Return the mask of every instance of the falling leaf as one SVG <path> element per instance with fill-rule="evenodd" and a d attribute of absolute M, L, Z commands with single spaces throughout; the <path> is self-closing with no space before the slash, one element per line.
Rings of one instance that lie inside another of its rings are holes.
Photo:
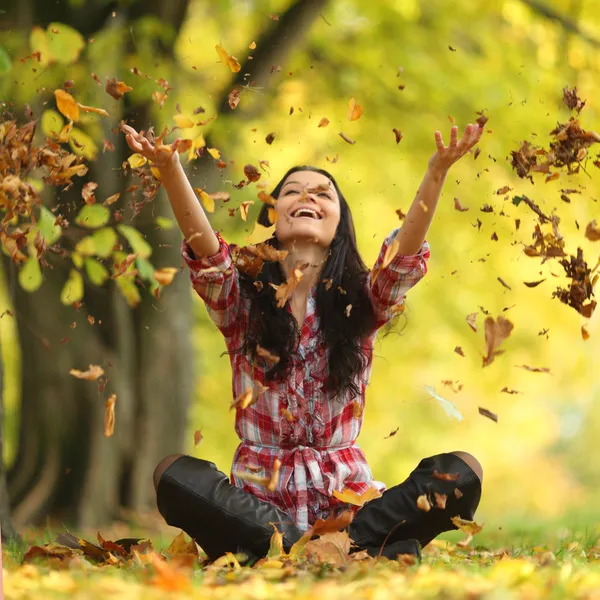
<path fill-rule="evenodd" d="M 256 221 L 253 232 L 245 240 L 250 244 L 259 244 L 273 237 L 275 233 L 275 224 L 270 227 L 266 227 L 257 222 Z"/>
<path fill-rule="evenodd" d="M 463 519 L 458 516 L 456 516 L 451 518 L 452 523 L 462 531 L 468 535 L 476 535 L 482 531 L 483 525 L 478 525 L 476 522 Z"/>
<path fill-rule="evenodd" d="M 348 137 L 342 132 L 341 131 L 338 135 L 345 141 L 349 144 L 353 145 L 354 143 L 355 145 L 355 141 Z"/>
<path fill-rule="evenodd" d="M 465 357 L 465 356 L 464 352 L 460 346 L 456 346 L 454 350 L 454 352 L 458 354 L 463 357 Z"/>
<path fill-rule="evenodd" d="M 271 283 L 270 285 L 276 290 L 277 308 L 283 308 L 293 293 L 303 276 L 303 270 L 297 266 L 294 267 L 290 268 L 287 274 L 286 282 L 277 286 Z"/>
<path fill-rule="evenodd" d="M 78 108 L 83 112 L 85 112 L 99 114 L 103 116 L 110 116 L 108 112 L 105 110 L 97 107 L 87 106 L 80 103 L 77 103 Z"/>
<path fill-rule="evenodd" d="M 393 128 L 393 130 L 392 130 L 395 135 L 396 144 L 397 144 L 403 139 L 403 135 L 402 132 L 398 129 L 397 128 Z"/>
<path fill-rule="evenodd" d="M 275 198 L 268 194 L 263 191 L 262 191 L 258 193 L 258 197 L 260 201 L 266 204 L 271 206 L 275 206 L 276 202 Z"/>
<path fill-rule="evenodd" d="M 269 491 L 274 492 L 277 486 L 281 464 L 280 460 L 276 458 L 273 465 L 273 469 L 270 476 L 266 477 L 263 477 L 251 472 L 245 472 L 233 471 L 234 475 L 240 479 L 251 483 L 255 483 L 264 487 Z"/>
<path fill-rule="evenodd" d="M 165 267 L 154 271 L 153 277 L 159 284 L 163 286 L 167 286 L 171 284 L 178 269 L 173 267 Z"/>
<path fill-rule="evenodd" d="M 232 89 L 228 96 L 228 103 L 231 109 L 234 110 L 238 106 L 241 96 L 241 91 L 235 88 L 233 89 Z"/>
<path fill-rule="evenodd" d="M 523 282 L 527 287 L 532 288 L 536 287 L 545 281 L 546 281 L 546 279 L 542 279 L 542 280 L 531 282 Z"/>
<path fill-rule="evenodd" d="M 396 429 L 392 431 L 386 436 L 382 439 L 388 439 L 394 436 L 398 433 L 399 429 L 399 427 L 396 428 Z"/>
<path fill-rule="evenodd" d="M 495 357 L 503 353 L 503 350 L 498 350 L 501 343 L 509 337 L 514 327 L 513 323 L 501 316 L 499 316 L 496 321 L 491 317 L 487 317 L 484 322 L 485 332 L 486 355 L 483 359 L 483 367 L 487 366 L 491 364 Z"/>
<path fill-rule="evenodd" d="M 359 104 L 357 104 L 354 98 L 350 98 L 348 105 L 348 117 L 350 121 L 354 121 L 359 119 L 363 112 L 362 106 Z"/>
<path fill-rule="evenodd" d="M 586 227 L 585 236 L 588 240 L 593 241 L 600 241 L 600 226 L 596 220 L 592 220 Z"/>
<path fill-rule="evenodd" d="M 198 188 L 194 188 L 194 190 L 200 197 L 202 204 L 207 212 L 214 213 L 215 207 L 214 198 L 210 195 L 204 191 Z"/>
<path fill-rule="evenodd" d="M 192 119 L 187 116 L 180 114 L 175 114 L 173 119 L 177 127 L 181 129 L 188 129 L 194 127 L 196 123 Z"/>
<path fill-rule="evenodd" d="M 133 90 L 133 88 L 129 86 L 122 81 L 118 81 L 115 77 L 107 80 L 105 88 L 105 91 L 110 95 L 116 100 L 118 100 L 123 97 L 124 94 Z"/>
<path fill-rule="evenodd" d="M 374 499 L 381 497 L 381 492 L 374 487 L 370 486 L 369 489 L 361 494 L 359 494 L 350 489 L 346 488 L 341 491 L 333 490 L 333 496 L 342 502 L 361 507 L 366 503 Z"/>
<path fill-rule="evenodd" d="M 546 373 L 550 374 L 550 369 L 545 367 L 541 367 L 541 368 L 537 367 L 533 367 L 526 365 L 517 365 L 517 367 L 522 368 L 531 372 Z"/>
<path fill-rule="evenodd" d="M 102 205 L 107 206 L 111 205 L 114 203 L 119 199 L 121 194 L 119 193 L 115 193 L 107 198 Z"/>
<path fill-rule="evenodd" d="M 479 414 L 488 418 L 496 422 L 498 422 L 498 416 L 494 413 L 482 407 L 478 407 Z"/>
<path fill-rule="evenodd" d="M 98 186 L 97 182 L 90 181 L 83 185 L 82 192 L 82 196 L 85 202 L 90 205 L 95 203 L 96 199 L 94 193 L 94 191 Z"/>
<path fill-rule="evenodd" d="M 61 89 L 56 89 L 54 93 L 58 109 L 65 117 L 71 121 L 78 121 L 80 114 L 78 105 L 72 95 Z"/>
<path fill-rule="evenodd" d="M 261 173 L 255 166 L 251 164 L 244 165 L 244 173 L 246 177 L 250 182 L 254 182 L 258 181 L 261 177 Z"/>
<path fill-rule="evenodd" d="M 244 391 L 235 398 L 233 400 L 230 405 L 230 410 L 237 408 L 244 409 L 251 405 L 253 397 L 253 387 L 247 387 Z"/>
<path fill-rule="evenodd" d="M 265 139 L 266 143 L 270 145 L 272 144 L 275 138 L 275 134 L 276 133 L 272 132 L 268 134 Z"/>
<path fill-rule="evenodd" d="M 116 394 L 113 393 L 106 402 L 105 410 L 104 429 L 104 437 L 110 437 L 114 434 L 115 420 L 115 406 L 117 398 Z"/>
<path fill-rule="evenodd" d="M 267 213 L 268 219 L 271 224 L 276 224 L 278 219 L 278 214 L 274 208 L 268 208 Z"/>
<path fill-rule="evenodd" d="M 236 73 L 241 70 L 241 66 L 237 59 L 233 56 L 228 53 L 220 44 L 216 44 L 215 48 L 222 62 L 226 64 L 232 72 Z"/>
<path fill-rule="evenodd" d="M 497 276 L 497 280 L 506 288 L 510 290 L 512 290 L 512 289 L 502 278 L 498 277 Z"/>
<path fill-rule="evenodd" d="M 195 447 L 202 441 L 203 437 L 201 430 L 196 430 L 194 433 L 194 447 Z"/>
<path fill-rule="evenodd" d="M 254 50 L 252 49 L 256 49 L 257 45 L 256 46 L 256 42 L 253 41 L 249 46 L 249 49 Z"/>
<path fill-rule="evenodd" d="M 458 421 L 462 421 L 463 417 L 454 404 L 441 396 L 436 392 L 434 387 L 426 385 L 424 387 L 433 398 L 437 400 L 444 410 L 448 416 L 448 417 L 457 419 Z"/>
<path fill-rule="evenodd" d="M 475 333 L 476 331 L 477 333 L 478 329 L 476 323 L 476 319 L 478 314 L 476 311 L 475 313 L 471 313 L 466 317 L 466 321 L 467 323 Z"/>
<path fill-rule="evenodd" d="M 329 120 L 325 117 L 324 117 L 322 118 L 321 118 L 318 124 L 319 129 L 320 128 L 325 127 L 329 124 Z"/>
<path fill-rule="evenodd" d="M 347 510 L 336 516 L 332 516 L 325 520 L 317 519 L 311 529 L 310 528 L 311 535 L 322 535 L 330 533 L 335 533 L 349 526 L 354 517 L 354 512 L 351 510 Z"/>
<path fill-rule="evenodd" d="M 250 206 L 255 203 L 253 202 L 255 201 L 245 201 L 240 204 L 240 212 L 242 220 L 245 221 L 247 220 L 249 206 Z"/>
<path fill-rule="evenodd" d="M 131 168 L 135 169 L 139 168 L 143 166 L 147 163 L 147 158 L 138 153 L 135 153 L 128 157 L 127 161 L 131 167 Z"/>
<path fill-rule="evenodd" d="M 425 512 L 429 512 L 431 508 L 431 505 L 426 495 L 424 494 L 419 496 L 418 497 L 416 503 L 417 507 L 421 510 Z"/>
<path fill-rule="evenodd" d="M 208 152 L 211 156 L 213 159 L 218 160 L 220 159 L 221 155 L 219 150 L 215 148 L 208 148 Z"/>
<path fill-rule="evenodd" d="M 89 365 L 89 369 L 83 372 L 74 368 L 69 371 L 70 374 L 79 379 L 84 379 L 90 381 L 95 381 L 104 374 L 104 370 L 100 366 L 96 365 Z"/>
<path fill-rule="evenodd" d="M 463 206 L 457 197 L 454 197 L 454 206 L 457 211 L 459 211 L 464 212 L 469 210 L 469 208 Z"/>

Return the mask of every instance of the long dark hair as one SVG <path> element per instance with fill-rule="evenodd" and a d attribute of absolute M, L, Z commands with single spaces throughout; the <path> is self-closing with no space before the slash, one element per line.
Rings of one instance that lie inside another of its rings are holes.
<path fill-rule="evenodd" d="M 367 367 L 372 349 L 364 347 L 364 340 L 375 329 L 375 317 L 366 287 L 368 271 L 358 252 L 353 221 L 350 209 L 333 176 L 325 170 L 309 166 L 295 166 L 286 173 L 271 193 L 272 197 L 277 199 L 284 183 L 290 174 L 299 171 L 310 171 L 322 174 L 330 180 L 338 193 L 340 208 L 340 220 L 317 286 L 316 305 L 320 326 L 320 333 L 328 351 L 328 373 L 323 374 L 325 388 L 333 392 L 336 397 L 347 391 L 354 397 L 361 392 L 354 379 Z M 271 284 L 278 286 L 286 281 L 279 262 L 265 261 L 258 275 L 240 271 L 240 289 L 251 301 L 249 325 L 243 349 L 256 359 L 257 344 L 280 358 L 278 363 L 270 367 L 268 374 L 270 378 L 284 378 L 289 371 L 293 355 L 297 352 L 299 333 L 297 323 L 290 311 L 276 306 L 275 291 Z M 265 203 L 258 215 L 258 223 L 265 226 L 271 226 L 268 214 L 268 207 Z M 279 241 L 275 237 L 268 240 L 269 245 L 279 249 Z M 352 305 L 348 315 L 348 305 Z"/>

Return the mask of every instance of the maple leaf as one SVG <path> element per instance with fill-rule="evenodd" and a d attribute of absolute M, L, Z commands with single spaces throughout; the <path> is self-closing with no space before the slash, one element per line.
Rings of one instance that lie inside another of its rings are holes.
<path fill-rule="evenodd" d="M 499 315 L 496 321 L 491 317 L 487 317 L 484 323 L 485 331 L 486 355 L 483 359 L 483 367 L 488 366 L 493 362 L 494 358 L 504 352 L 503 350 L 498 350 L 499 345 L 510 336 L 514 326 L 509 320 Z"/>

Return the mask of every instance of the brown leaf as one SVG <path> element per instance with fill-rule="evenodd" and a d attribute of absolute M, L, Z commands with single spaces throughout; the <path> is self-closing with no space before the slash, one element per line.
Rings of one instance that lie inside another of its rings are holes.
<path fill-rule="evenodd" d="M 467 323 L 475 333 L 476 331 L 477 333 L 478 329 L 476 323 L 476 319 L 478 314 L 476 311 L 475 313 L 471 313 L 467 315 L 466 320 Z"/>
<path fill-rule="evenodd" d="M 497 280 L 506 288 L 510 290 L 512 290 L 512 289 L 502 278 L 498 277 L 497 276 Z"/>
<path fill-rule="evenodd" d="M 201 430 L 196 430 L 194 433 L 194 447 L 195 447 L 202 441 L 203 437 Z"/>
<path fill-rule="evenodd" d="M 478 407 L 479 414 L 488 418 L 496 422 L 498 422 L 498 416 L 494 413 L 482 407 Z"/>
<path fill-rule="evenodd" d="M 589 339 L 590 335 L 585 325 L 582 325 L 581 327 L 581 331 L 582 339 L 585 341 Z"/>
<path fill-rule="evenodd" d="M 290 268 L 286 282 L 277 286 L 277 285 L 270 283 L 270 284 L 276 291 L 277 308 L 283 308 L 299 283 L 303 275 L 303 270 L 297 266 Z"/>
<path fill-rule="evenodd" d="M 256 354 L 260 357 L 273 364 L 278 364 L 280 357 L 263 348 L 257 344 L 256 347 Z"/>
<path fill-rule="evenodd" d="M 446 508 L 447 496 L 446 494 L 442 494 L 435 492 L 434 491 L 434 495 L 436 503 L 437 508 L 442 509 L 442 510 Z"/>
<path fill-rule="evenodd" d="M 507 393 L 512 395 L 520 393 L 519 391 L 515 390 L 511 390 L 506 387 L 504 387 L 501 391 L 501 393 Z"/>
<path fill-rule="evenodd" d="M 320 564 L 325 563 L 335 566 L 341 567 L 346 565 L 351 559 L 349 553 L 351 544 L 351 540 L 346 532 L 334 532 L 325 534 L 316 539 L 308 541 L 305 548 L 307 556 Z"/>
<path fill-rule="evenodd" d="M 397 144 L 403 139 L 403 135 L 402 132 L 398 129 L 397 128 L 393 128 L 393 130 L 392 130 L 395 135 L 396 144 Z"/>
<path fill-rule="evenodd" d="M 104 431 L 104 437 L 110 437 L 114 434 L 115 420 L 115 405 L 117 398 L 116 394 L 113 393 L 106 402 L 105 410 Z"/>
<path fill-rule="evenodd" d="M 454 350 L 454 352 L 458 354 L 463 357 L 465 357 L 464 350 L 463 352 L 462 347 L 458 346 L 456 346 Z"/>
<path fill-rule="evenodd" d="M 281 462 L 278 458 L 276 458 L 273 465 L 273 470 L 270 476 L 266 477 L 263 477 L 251 472 L 244 472 L 234 471 L 235 475 L 242 480 L 257 484 L 267 488 L 271 492 L 275 491 L 278 482 Z"/>
<path fill-rule="evenodd" d="M 82 196 L 86 204 L 93 204 L 97 201 L 94 194 L 94 191 L 98 186 L 97 182 L 90 181 L 83 185 L 82 192 Z"/>
<path fill-rule="evenodd" d="M 388 439 L 394 436 L 398 433 L 399 429 L 399 427 L 396 428 L 396 429 L 392 431 L 386 436 L 382 439 Z"/>
<path fill-rule="evenodd" d="M 457 197 L 454 197 L 454 206 L 457 211 L 459 211 L 464 212 L 469 210 L 469 208 L 463 206 Z"/>
<path fill-rule="evenodd" d="M 310 528 L 311 535 L 323 535 L 329 533 L 334 533 L 342 530 L 349 526 L 354 517 L 354 512 L 351 510 L 344 511 L 336 517 L 332 516 L 325 520 L 317 519 L 311 529 Z"/>
<path fill-rule="evenodd" d="M 250 182 L 256 182 L 261 178 L 261 174 L 257 167 L 250 164 L 247 164 L 244 168 L 245 175 Z"/>
<path fill-rule="evenodd" d="M 233 89 L 232 89 L 228 96 L 228 102 L 231 109 L 233 110 L 238 106 L 241 96 L 241 91 L 235 88 Z"/>
<path fill-rule="evenodd" d="M 108 94 L 112 96 L 116 101 L 123 97 L 124 94 L 133 90 L 134 89 L 122 81 L 118 81 L 116 78 L 107 79 L 105 90 Z"/>
<path fill-rule="evenodd" d="M 600 226 L 596 220 L 592 220 L 586 227 L 585 236 L 588 240 L 593 241 L 600 241 Z"/>
<path fill-rule="evenodd" d="M 104 374 L 104 370 L 100 366 L 96 365 L 89 365 L 89 369 L 87 371 L 83 372 L 76 369 L 72 369 L 68 372 L 78 379 L 82 379 L 90 381 L 95 381 Z"/>
<path fill-rule="evenodd" d="M 435 469 L 434 470 L 432 477 L 439 480 L 446 481 L 456 481 L 459 479 L 460 475 L 459 473 L 441 473 Z"/>
<path fill-rule="evenodd" d="M 322 117 L 319 122 L 318 127 L 325 127 L 329 124 L 329 120 L 325 117 Z"/>
<path fill-rule="evenodd" d="M 275 138 L 275 132 L 272 132 L 268 134 L 265 139 L 266 143 L 270 145 L 272 144 Z"/>
<path fill-rule="evenodd" d="M 488 366 L 493 362 L 494 358 L 503 352 L 498 350 L 500 344 L 510 336 L 514 326 L 509 320 L 499 315 L 496 321 L 491 317 L 487 317 L 484 322 L 485 330 L 486 355 L 483 359 L 483 367 Z"/>
<path fill-rule="evenodd" d="M 527 366 L 529 365 L 516 365 L 520 368 L 522 368 L 531 372 L 547 373 L 551 373 L 549 368 L 542 367 L 542 368 Z"/>
<path fill-rule="evenodd" d="M 356 142 L 347 136 L 342 132 L 341 131 L 338 135 L 345 141 L 349 144 L 353 145 Z"/>
<path fill-rule="evenodd" d="M 523 282 L 527 287 L 532 288 L 536 287 L 546 280 L 547 279 L 542 279 L 542 280 L 531 282 Z"/>

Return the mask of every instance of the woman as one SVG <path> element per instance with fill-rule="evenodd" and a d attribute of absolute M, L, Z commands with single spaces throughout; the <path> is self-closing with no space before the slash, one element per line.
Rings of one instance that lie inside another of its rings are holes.
<path fill-rule="evenodd" d="M 459 142 L 457 126 L 452 128 L 450 143 L 446 148 L 439 130 L 435 135 L 437 150 L 429 161 L 427 173 L 401 228 L 392 232 L 384 242 L 374 269 L 368 272 L 358 253 L 350 209 L 333 177 L 325 171 L 308 167 L 291 168 L 272 192 L 275 218 L 264 205 L 258 220 L 265 227 L 276 221 L 275 235 L 259 253 L 230 246 L 212 228 L 183 171 L 174 145 L 157 147 L 126 124 L 122 126 L 130 148 L 152 160 L 158 169 L 184 237 L 182 254 L 190 270 L 192 284 L 207 306 L 208 313 L 224 336 L 231 360 L 233 397 L 237 399 L 235 430 L 242 441 L 235 452 L 231 481 L 210 462 L 184 455 L 169 455 L 157 467 L 154 474 L 158 508 L 168 524 L 185 530 L 213 560 L 227 551 L 244 551 L 257 557 L 265 556 L 275 524 L 283 534 L 286 550 L 318 519 L 326 519 L 350 507 L 333 495 L 344 490 L 360 495 L 374 488 L 384 493 L 358 509 L 348 531 L 357 548 L 391 557 L 408 552 L 420 557 L 420 549 L 442 532 L 456 528 L 450 519 L 455 516 L 472 520 L 480 498 L 482 470 L 477 460 L 465 452 L 444 453 L 422 460 L 406 481 L 386 491 L 383 483 L 374 481 L 364 455 L 356 442 L 361 427 L 366 387 L 370 373 L 374 340 L 379 329 L 401 309 L 406 292 L 426 274 L 429 247 L 425 239 L 449 168 L 478 142 L 484 129 L 469 124 Z"/>

